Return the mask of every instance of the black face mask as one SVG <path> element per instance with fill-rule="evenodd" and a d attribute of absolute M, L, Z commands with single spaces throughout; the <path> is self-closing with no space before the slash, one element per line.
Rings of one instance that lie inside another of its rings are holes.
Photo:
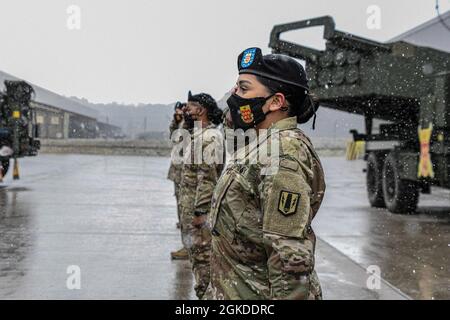
<path fill-rule="evenodd" d="M 191 129 L 194 128 L 194 121 L 195 121 L 192 116 L 192 115 L 189 114 L 185 112 L 184 111 L 183 116 L 185 123 L 185 125 L 187 129 Z"/>
<path fill-rule="evenodd" d="M 266 98 L 262 97 L 252 98 L 249 99 L 243 98 L 235 94 L 232 94 L 227 101 L 230 111 L 234 127 L 234 129 L 243 129 L 244 131 L 248 129 L 253 128 L 264 120 L 266 116 L 270 111 L 264 113 L 262 109 L 267 100 L 273 96 L 273 94 Z"/>

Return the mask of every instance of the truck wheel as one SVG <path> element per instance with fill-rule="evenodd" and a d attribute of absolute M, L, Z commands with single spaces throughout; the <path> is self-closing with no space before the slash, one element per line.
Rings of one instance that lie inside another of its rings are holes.
<path fill-rule="evenodd" d="M 386 158 L 383 169 L 383 192 L 386 206 L 389 211 L 393 213 L 408 213 L 415 212 L 418 203 L 419 193 L 419 188 L 416 182 L 408 180 L 401 180 L 399 174 L 399 164 L 395 155 L 391 153 Z"/>
<path fill-rule="evenodd" d="M 3 168 L 3 177 L 6 176 L 7 173 L 9 168 L 9 160 L 3 160 L 5 161 L 1 161 L 1 165 Z"/>
<path fill-rule="evenodd" d="M 382 176 L 383 170 L 383 162 L 385 158 L 385 154 L 381 153 L 370 152 L 367 159 L 367 164 L 366 183 L 369 202 L 372 207 L 384 208 L 385 204 L 383 192 L 383 180 Z"/>

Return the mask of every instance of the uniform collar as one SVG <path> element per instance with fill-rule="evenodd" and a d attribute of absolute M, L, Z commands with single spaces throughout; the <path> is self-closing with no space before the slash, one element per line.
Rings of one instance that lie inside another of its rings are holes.
<path fill-rule="evenodd" d="M 281 130 L 296 129 L 297 127 L 297 118 L 298 117 L 295 116 L 291 117 L 285 118 L 274 123 L 269 127 L 269 130 L 276 129 Z"/>
<path fill-rule="evenodd" d="M 211 122 L 205 127 L 203 127 L 201 128 L 196 130 L 192 129 L 192 133 L 193 137 L 195 137 L 201 135 L 205 130 L 214 128 L 217 126 Z"/>
<path fill-rule="evenodd" d="M 272 134 L 280 131 L 296 129 L 297 127 L 297 116 L 285 118 L 274 123 L 268 128 L 267 134 L 262 137 L 258 137 L 258 145 L 255 147 L 249 150 L 246 148 L 242 148 L 236 151 L 236 155 L 238 155 L 238 159 L 240 159 L 239 156 L 243 156 L 247 157 L 251 154 L 255 152 L 258 148 L 260 146 L 267 143 Z"/>

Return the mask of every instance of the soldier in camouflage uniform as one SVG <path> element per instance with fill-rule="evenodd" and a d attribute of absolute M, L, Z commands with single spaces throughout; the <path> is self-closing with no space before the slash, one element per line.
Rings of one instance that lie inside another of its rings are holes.
<path fill-rule="evenodd" d="M 213 189 L 223 168 L 223 161 L 221 154 L 212 153 L 213 158 L 203 159 L 195 162 L 195 152 L 200 150 L 200 156 L 206 156 L 205 150 L 216 150 L 222 144 L 220 132 L 216 128 L 221 121 L 222 113 L 212 97 L 204 93 L 193 95 L 189 92 L 185 118 L 188 126 L 192 128 L 193 120 L 202 127 L 195 128 L 191 137 L 191 142 L 186 153 L 182 171 L 182 177 L 180 189 L 181 223 L 182 230 L 186 230 L 184 244 L 188 250 L 195 281 L 195 291 L 198 298 L 202 298 L 209 282 L 210 274 L 210 263 L 211 237 L 210 230 L 206 224 L 207 216 L 210 211 Z"/>
<path fill-rule="evenodd" d="M 172 161 L 170 165 L 168 174 L 167 178 L 174 182 L 174 191 L 176 200 L 177 208 L 177 212 L 178 220 L 177 227 L 180 227 L 181 235 L 182 240 L 183 238 L 183 230 L 181 229 L 180 216 L 181 211 L 179 197 L 180 199 L 180 188 L 182 169 L 182 164 L 177 164 Z M 174 108 L 174 116 L 169 128 L 171 138 L 175 130 L 184 128 L 183 112 L 183 108 L 187 105 L 185 103 L 177 102 Z M 184 245 L 182 248 L 178 250 L 171 253 L 171 258 L 174 259 L 183 260 L 188 259 L 188 252 Z"/>
<path fill-rule="evenodd" d="M 305 123 L 314 115 L 317 107 L 310 99 L 306 77 L 302 66 L 292 58 L 280 55 L 262 55 L 260 48 L 249 48 L 238 57 L 239 78 L 233 94 L 227 101 L 235 129 L 268 129 L 268 134 L 258 141 L 258 145 L 238 149 L 244 156 L 228 163 L 215 188 L 209 222 L 212 231 L 211 280 L 205 299 L 322 299 L 322 294 L 318 278 L 314 269 L 315 235 L 311 227 L 311 222 L 320 207 L 325 191 L 324 175 L 321 163 L 310 141 L 301 130 L 297 128 L 297 123 Z M 279 153 L 273 163 L 261 162 L 257 156 L 265 142 L 269 151 L 274 144 Z M 272 143 L 272 135 L 278 135 L 278 144 Z M 273 172 L 266 169 L 275 164 L 277 169 Z"/>

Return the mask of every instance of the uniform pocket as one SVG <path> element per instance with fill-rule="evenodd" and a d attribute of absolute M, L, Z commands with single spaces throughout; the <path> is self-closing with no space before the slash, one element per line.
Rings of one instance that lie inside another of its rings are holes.
<path fill-rule="evenodd" d="M 216 227 L 217 218 L 221 203 L 225 195 L 227 190 L 232 183 L 233 179 L 231 174 L 223 174 L 218 181 L 212 197 L 211 210 L 209 218 L 209 224 L 212 231 Z"/>
<path fill-rule="evenodd" d="M 230 202 L 229 206 L 233 213 L 234 218 L 237 226 L 239 226 L 241 222 L 243 216 L 246 210 L 253 205 L 256 197 L 255 193 L 251 185 L 244 175 L 236 174 L 234 181 L 237 185 L 229 190 Z"/>
<path fill-rule="evenodd" d="M 210 225 L 212 229 L 212 233 L 216 235 L 219 234 L 231 243 L 240 229 L 240 225 L 243 215 L 254 202 L 255 195 L 251 185 L 247 180 L 246 177 L 239 172 L 238 168 L 234 168 L 225 173 L 220 179 L 213 197 L 213 206 Z M 221 215 L 219 220 L 219 214 Z"/>

